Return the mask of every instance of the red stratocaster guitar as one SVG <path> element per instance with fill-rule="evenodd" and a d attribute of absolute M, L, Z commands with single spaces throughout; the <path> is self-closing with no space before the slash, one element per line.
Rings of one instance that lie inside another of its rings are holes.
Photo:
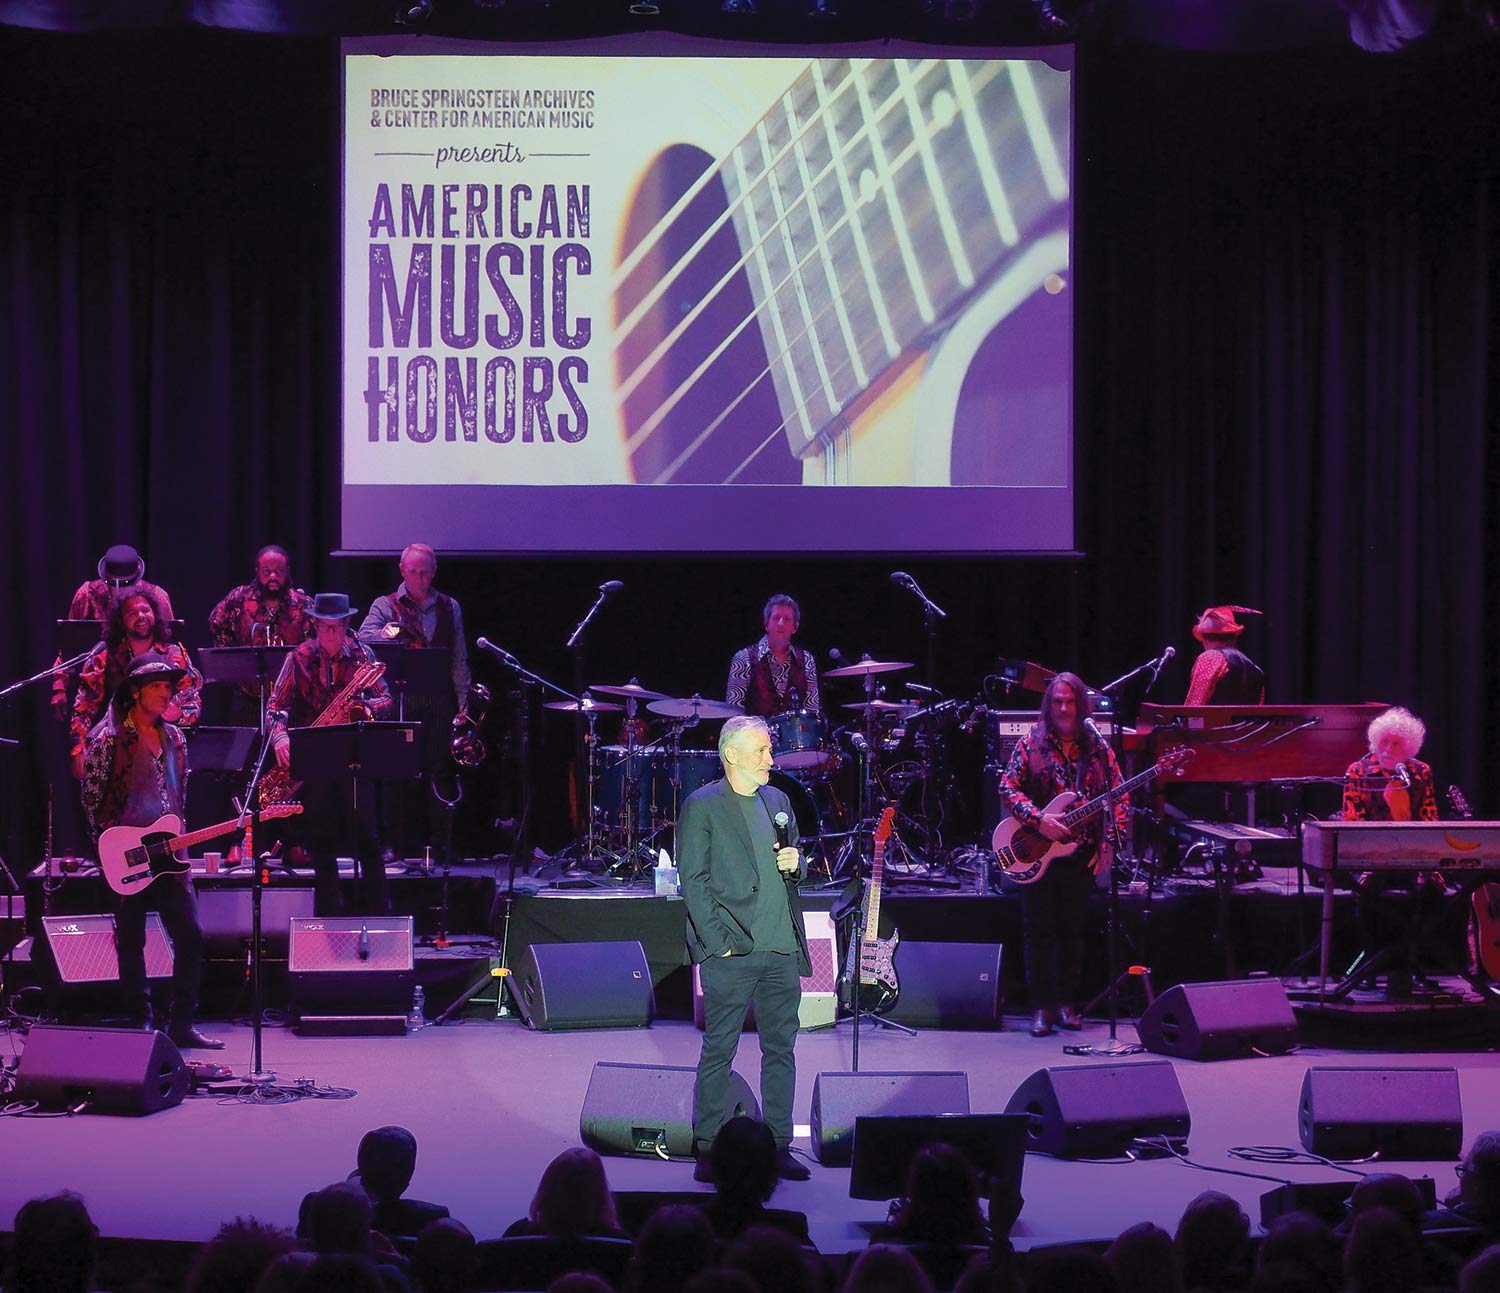
<path fill-rule="evenodd" d="M 128 895 L 141 892 L 161 875 L 182 874 L 189 870 L 189 863 L 174 856 L 175 852 L 241 830 L 246 824 L 245 819 L 235 818 L 185 834 L 178 834 L 183 823 L 175 815 L 165 814 L 149 827 L 116 826 L 102 833 L 98 846 L 100 867 L 109 885 L 117 894 Z M 304 811 L 301 804 L 281 804 L 264 808 L 260 815 L 262 821 L 292 816 Z"/>
<path fill-rule="evenodd" d="M 851 938 L 845 968 L 838 985 L 839 1003 L 846 1009 L 852 1009 L 856 981 L 858 985 L 861 1013 L 883 1014 L 894 1006 L 899 996 L 899 983 L 894 963 L 894 954 L 899 941 L 899 932 L 893 928 L 886 939 L 879 936 L 880 901 L 885 847 L 892 832 L 895 804 L 884 810 L 874 833 L 874 849 L 871 873 L 865 897 L 863 926 L 859 937 Z"/>
<path fill-rule="evenodd" d="M 1033 824 L 1023 823 L 1013 817 L 1006 817 L 997 825 L 992 838 L 992 845 L 1004 874 L 1014 883 L 1022 885 L 1032 884 L 1041 879 L 1054 859 L 1070 855 L 1079 847 L 1077 839 L 1060 844 L 1049 839 Z M 1043 809 L 1043 814 L 1059 814 L 1067 827 L 1074 831 L 1091 817 L 1103 811 L 1121 798 L 1160 775 L 1176 771 L 1194 756 L 1188 747 L 1177 747 L 1168 751 L 1151 767 L 1091 800 L 1079 803 L 1081 796 L 1075 791 L 1065 791 L 1053 798 Z"/>

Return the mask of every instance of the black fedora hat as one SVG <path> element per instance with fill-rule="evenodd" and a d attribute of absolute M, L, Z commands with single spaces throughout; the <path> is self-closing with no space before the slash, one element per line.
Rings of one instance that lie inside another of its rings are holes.
<path fill-rule="evenodd" d="M 321 592 L 315 595 L 313 605 L 307 613 L 313 619 L 329 621 L 346 620 L 359 612 L 350 605 L 348 595 L 344 593 Z"/>

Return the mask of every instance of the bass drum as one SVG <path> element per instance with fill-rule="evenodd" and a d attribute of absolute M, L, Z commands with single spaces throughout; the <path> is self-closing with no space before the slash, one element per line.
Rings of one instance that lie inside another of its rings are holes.
<path fill-rule="evenodd" d="M 790 801 L 798 829 L 799 840 L 803 842 L 816 841 L 821 833 L 821 823 L 819 810 L 812 794 L 800 781 L 774 768 L 770 773 L 769 784 L 785 793 Z"/>

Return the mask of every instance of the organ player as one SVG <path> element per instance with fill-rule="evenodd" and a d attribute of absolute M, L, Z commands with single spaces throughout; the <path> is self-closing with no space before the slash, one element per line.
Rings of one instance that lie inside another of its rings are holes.
<path fill-rule="evenodd" d="M 1239 606 L 1224 605 L 1206 608 L 1194 625 L 1193 634 L 1203 645 L 1203 650 L 1194 662 L 1185 704 L 1189 706 L 1260 704 L 1264 702 L 1264 678 L 1262 670 L 1239 648 L 1238 641 L 1245 628 L 1236 617 L 1242 614 L 1260 615 L 1259 611 Z"/>

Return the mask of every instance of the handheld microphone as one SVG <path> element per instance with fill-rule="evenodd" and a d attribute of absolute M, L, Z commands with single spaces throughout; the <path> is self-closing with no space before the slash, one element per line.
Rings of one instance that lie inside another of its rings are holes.
<path fill-rule="evenodd" d="M 1398 781 L 1403 788 L 1410 790 L 1412 786 L 1412 781 L 1409 770 L 1404 762 L 1397 764 L 1393 771 L 1394 778 Z"/>
<path fill-rule="evenodd" d="M 618 580 L 610 580 L 599 585 L 598 591 L 607 596 L 623 590 L 624 586 L 623 582 Z"/>
<path fill-rule="evenodd" d="M 790 847 L 789 828 L 789 815 L 784 811 L 778 811 L 773 818 L 776 846 L 777 851 Z"/>
<path fill-rule="evenodd" d="M 357 945 L 357 955 L 359 960 L 364 961 L 369 959 L 371 948 L 368 927 L 362 924 L 360 930 Z"/>
<path fill-rule="evenodd" d="M 511 654 L 481 635 L 476 640 L 476 646 L 480 649 L 490 652 L 494 655 L 504 664 L 511 667 L 517 667 L 517 662 Z"/>

